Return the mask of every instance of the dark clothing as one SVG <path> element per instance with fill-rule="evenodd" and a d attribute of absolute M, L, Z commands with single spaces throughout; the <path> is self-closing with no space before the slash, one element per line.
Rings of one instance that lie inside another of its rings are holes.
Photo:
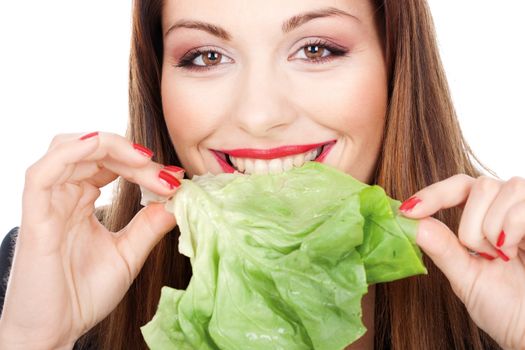
<path fill-rule="evenodd" d="M 14 249 L 16 243 L 16 239 L 18 232 L 18 226 L 9 232 L 5 237 L 2 242 L 0 246 L 0 310 L 0 314 L 3 309 L 4 301 L 5 294 L 11 266 Z"/>
<path fill-rule="evenodd" d="M 17 228 L 12 229 L 3 240 L 0 247 L 0 315 L 3 309 L 5 294 L 11 266 L 18 233 L 18 226 Z M 93 342 L 94 341 L 89 341 L 87 345 L 81 346 L 80 342 L 75 343 L 74 350 L 93 350 L 97 349 Z"/>

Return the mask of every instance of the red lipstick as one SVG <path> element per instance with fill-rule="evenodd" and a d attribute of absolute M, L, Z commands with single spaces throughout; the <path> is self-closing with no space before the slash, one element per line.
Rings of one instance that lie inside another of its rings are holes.
<path fill-rule="evenodd" d="M 265 159 L 265 160 L 284 157 L 308 152 L 309 151 L 336 141 L 334 140 L 332 141 L 306 145 L 297 145 L 283 146 L 275 148 L 267 149 L 256 149 L 246 148 L 240 149 L 220 150 L 218 151 L 237 158 L 242 158 Z"/>
<path fill-rule="evenodd" d="M 217 151 L 212 151 L 212 153 L 217 160 L 222 169 L 225 173 L 234 173 L 236 170 L 224 159 L 219 155 Z"/>
<path fill-rule="evenodd" d="M 322 162 L 326 157 L 332 148 L 335 144 L 335 142 L 332 142 L 324 147 L 322 152 L 314 161 L 318 162 Z"/>

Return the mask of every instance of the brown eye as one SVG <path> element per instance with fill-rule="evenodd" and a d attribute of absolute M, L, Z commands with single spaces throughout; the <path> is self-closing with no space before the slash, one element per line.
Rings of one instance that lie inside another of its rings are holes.
<path fill-rule="evenodd" d="M 216 65 L 220 63 L 222 58 L 222 54 L 218 52 L 210 51 L 209 51 L 202 54 L 202 58 L 204 65 L 209 66 L 211 66 Z"/>
<path fill-rule="evenodd" d="M 322 58 L 325 52 L 325 48 L 320 46 L 314 45 L 310 45 L 305 47 L 304 48 L 304 52 L 306 57 L 310 59 L 317 59 Z"/>

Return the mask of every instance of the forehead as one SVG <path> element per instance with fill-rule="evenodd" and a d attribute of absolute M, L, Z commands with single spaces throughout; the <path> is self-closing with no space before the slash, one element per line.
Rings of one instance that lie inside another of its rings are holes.
<path fill-rule="evenodd" d="M 362 20 L 366 20 L 370 18 L 373 12 L 370 0 L 220 0 L 164 0 L 162 15 L 162 25 L 165 32 L 173 23 L 183 19 L 201 21 L 219 25 L 234 32 L 251 28 L 275 28 L 279 30 L 282 23 L 292 17 L 307 12 L 333 8 L 345 11 Z"/>

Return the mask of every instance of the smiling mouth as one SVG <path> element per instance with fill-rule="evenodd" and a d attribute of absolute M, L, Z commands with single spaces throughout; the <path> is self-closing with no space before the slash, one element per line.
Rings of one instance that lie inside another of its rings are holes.
<path fill-rule="evenodd" d="M 212 150 L 213 154 L 217 160 L 224 172 L 231 173 L 237 172 L 245 174 L 277 174 L 303 165 L 308 161 L 322 162 L 335 144 L 335 140 L 318 144 L 280 147 L 273 149 L 264 150 L 254 149 Z"/>

